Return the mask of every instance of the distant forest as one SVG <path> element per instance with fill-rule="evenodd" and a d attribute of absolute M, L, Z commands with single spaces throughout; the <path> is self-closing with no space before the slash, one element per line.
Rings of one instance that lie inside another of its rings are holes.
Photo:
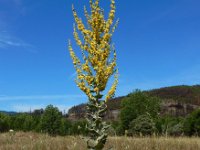
<path fill-rule="evenodd" d="M 200 85 L 189 86 L 184 85 L 180 86 L 176 86 L 168 87 L 146 91 L 141 91 L 137 90 L 125 96 L 115 98 L 108 100 L 108 111 L 103 118 L 111 125 L 109 132 L 110 135 L 123 135 L 127 133 L 130 135 L 134 135 L 140 133 L 150 135 L 154 133 L 161 135 L 169 134 L 175 136 L 185 135 L 194 136 L 200 136 L 200 131 L 199 127 L 200 121 L 200 100 Z M 15 131 L 22 131 L 27 132 L 32 131 L 42 133 L 47 133 L 52 136 L 59 135 L 87 135 L 88 130 L 85 130 L 86 121 L 85 118 L 86 112 L 85 110 L 86 104 L 80 104 L 69 109 L 68 114 L 62 114 L 57 107 L 49 105 L 44 109 L 40 109 L 25 113 L 5 112 L 0 112 L 0 132 L 6 132 L 12 129 Z"/>
<path fill-rule="evenodd" d="M 177 86 L 165 87 L 162 88 L 145 91 L 142 91 L 145 93 L 151 96 L 155 96 L 159 98 L 164 102 L 169 101 L 175 102 L 183 104 L 187 104 L 196 105 L 200 106 L 200 85 L 195 85 L 191 86 L 185 85 L 181 85 Z M 121 107 L 121 103 L 122 99 L 127 97 L 129 94 L 128 95 L 111 99 L 108 102 L 108 110 L 113 110 L 120 109 Z M 69 108 L 68 114 L 72 114 L 73 113 L 77 115 L 80 114 L 79 118 L 80 117 L 83 117 L 82 116 L 85 112 L 85 108 L 86 104 L 82 104 L 75 106 L 70 109 Z"/>

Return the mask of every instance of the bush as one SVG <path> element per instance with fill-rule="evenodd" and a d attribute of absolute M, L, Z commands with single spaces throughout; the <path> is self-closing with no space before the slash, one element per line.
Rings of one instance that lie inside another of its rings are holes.
<path fill-rule="evenodd" d="M 116 136 L 116 131 L 111 125 L 108 129 L 108 135 L 111 136 Z"/>
<path fill-rule="evenodd" d="M 168 129 L 168 131 L 169 135 L 174 136 L 179 136 L 183 135 L 184 131 L 183 130 L 183 124 L 184 123 L 180 122 L 179 123 L 172 126 Z"/>
<path fill-rule="evenodd" d="M 176 118 L 178 117 L 164 116 L 160 118 L 156 121 L 156 127 L 159 133 L 166 136 L 168 135 L 177 136 L 182 135 L 184 133 L 183 128 L 183 118 L 180 117 Z"/>
<path fill-rule="evenodd" d="M 76 121 L 72 123 L 72 127 L 71 127 L 70 131 L 72 135 L 87 135 L 87 131 L 86 126 L 87 123 L 86 120 L 78 120 L 80 121 Z"/>
<path fill-rule="evenodd" d="M 156 132 L 155 122 L 153 120 L 149 114 L 143 114 L 145 115 L 141 115 L 139 116 L 130 123 L 129 128 L 129 133 L 133 135 L 135 134 L 138 135 L 140 134 L 145 135 L 151 135 Z"/>
<path fill-rule="evenodd" d="M 112 121 L 111 124 L 112 129 L 116 130 L 115 131 L 115 134 L 119 136 L 120 136 L 124 135 L 124 131 L 122 125 L 123 124 L 119 121 Z"/>

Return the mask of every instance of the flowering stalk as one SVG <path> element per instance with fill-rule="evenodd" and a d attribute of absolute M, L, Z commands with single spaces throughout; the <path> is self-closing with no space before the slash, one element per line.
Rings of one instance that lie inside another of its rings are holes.
<path fill-rule="evenodd" d="M 114 96 L 115 91 L 118 83 L 118 72 L 116 66 L 116 52 L 111 42 L 111 38 L 118 24 L 118 21 L 113 25 L 115 13 L 115 1 L 111 0 L 111 8 L 107 20 L 105 19 L 103 9 L 100 8 L 99 4 L 99 0 L 90 0 L 91 13 L 89 14 L 86 8 L 84 8 L 84 13 L 86 17 L 87 21 L 87 29 L 83 22 L 78 16 L 73 6 L 72 8 L 75 21 L 74 30 L 74 38 L 78 46 L 80 47 L 83 59 L 79 59 L 72 48 L 70 41 L 69 44 L 69 49 L 72 60 L 77 73 L 77 77 L 76 81 L 77 85 L 88 97 L 89 101 L 87 107 L 87 119 L 88 123 L 87 127 L 89 134 L 89 138 L 87 139 L 87 143 L 88 149 L 93 150 L 99 150 L 103 149 L 105 142 L 106 144 L 108 126 L 102 119 L 107 109 L 107 101 Z M 107 94 L 103 97 L 103 92 L 106 88 L 108 81 L 112 75 L 114 77 L 114 81 Z M 101 101 L 99 100 L 103 98 L 106 100 Z"/>

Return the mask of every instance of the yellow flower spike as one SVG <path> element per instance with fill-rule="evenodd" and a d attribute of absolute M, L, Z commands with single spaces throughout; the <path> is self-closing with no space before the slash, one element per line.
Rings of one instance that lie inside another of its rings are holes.
<path fill-rule="evenodd" d="M 81 60 L 77 57 L 69 41 L 69 51 L 75 68 L 77 73 L 77 77 L 75 81 L 78 87 L 86 94 L 89 99 L 91 105 L 88 105 L 87 110 L 89 113 L 87 114 L 95 115 L 101 112 L 97 117 L 101 119 L 102 115 L 106 110 L 106 103 L 102 103 L 100 101 L 103 97 L 102 93 L 106 88 L 108 82 L 110 78 L 114 75 L 114 81 L 108 92 L 105 96 L 105 102 L 114 96 L 118 82 L 118 69 L 116 72 L 116 58 L 117 56 L 114 48 L 111 44 L 111 38 L 113 33 L 118 25 L 118 20 L 113 27 L 113 25 L 115 14 L 115 0 L 111 0 L 110 10 L 108 16 L 107 21 L 104 16 L 104 11 L 100 8 L 99 4 L 99 0 L 89 0 L 90 4 L 91 11 L 89 14 L 85 6 L 84 9 L 84 13 L 87 20 L 87 26 L 84 25 L 82 20 L 78 16 L 73 6 L 72 7 L 75 23 L 74 32 L 73 32 L 76 43 L 81 49 L 82 56 Z M 91 145 L 87 146 L 93 149 L 102 149 L 107 137 L 102 135 L 98 136 L 93 133 L 90 133 L 91 137 L 95 142 L 96 145 L 98 145 L 98 148 Z M 95 130 L 104 132 L 101 134 L 106 135 L 105 125 L 100 120 L 101 126 L 96 124 L 97 119 L 93 119 L 90 115 L 87 119 L 91 121 L 90 125 L 88 127 L 91 131 Z M 78 36 L 80 32 L 81 36 Z M 90 142 L 86 143 L 89 144 Z"/>
<path fill-rule="evenodd" d="M 94 91 L 97 93 L 99 92 L 99 88 L 97 87 L 93 89 L 95 90 Z"/>
<path fill-rule="evenodd" d="M 117 84 L 118 84 L 118 73 L 115 75 L 115 80 L 111 88 L 106 96 L 106 100 L 105 100 L 107 102 L 111 98 L 113 97 L 116 90 Z M 117 71 L 118 72 L 118 71 Z"/>
<path fill-rule="evenodd" d="M 77 45 L 80 47 L 82 55 L 82 60 L 80 61 L 72 48 L 71 43 L 69 43 L 69 47 L 70 55 L 73 61 L 74 66 L 77 72 L 77 80 L 78 80 L 77 84 L 80 89 L 87 95 L 89 99 L 94 99 L 90 91 L 95 91 L 96 93 L 100 93 L 104 91 L 106 87 L 108 81 L 112 75 L 116 73 L 116 53 L 113 47 L 110 45 L 112 34 L 115 30 L 118 24 L 118 20 L 112 28 L 112 25 L 114 20 L 116 7 L 115 6 L 115 1 L 111 0 L 110 10 L 107 21 L 104 17 L 104 11 L 99 7 L 99 0 L 90 0 L 91 13 L 88 12 L 85 6 L 84 9 L 84 13 L 87 20 L 87 29 L 83 22 L 78 16 L 73 6 L 72 7 L 75 23 L 73 34 Z M 105 100 L 107 100 L 113 96 L 117 85 L 118 81 L 115 74 L 115 80 L 108 93 Z M 83 36 L 79 36 L 78 29 Z M 111 57 L 113 59 L 110 61 Z M 79 37 L 83 37 L 82 39 Z"/>
<path fill-rule="evenodd" d="M 80 40 L 77 30 L 76 32 L 76 28 L 74 24 L 74 31 L 73 35 L 74 33 L 74 38 L 78 46 L 79 45 L 83 50 L 84 46 L 82 44 L 81 40 Z"/>

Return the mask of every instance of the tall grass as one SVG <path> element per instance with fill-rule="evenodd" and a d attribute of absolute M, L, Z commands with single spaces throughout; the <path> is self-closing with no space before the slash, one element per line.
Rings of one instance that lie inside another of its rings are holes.
<path fill-rule="evenodd" d="M 6 133 L 0 134 L 0 150 L 84 150 L 86 149 L 86 145 L 84 141 L 83 141 L 81 137 L 74 137 L 70 136 L 64 137 L 51 137 L 47 135 L 34 133 L 28 133 L 18 132 L 16 133 Z M 138 138 L 116 137 L 109 137 L 108 141 L 106 145 L 105 149 L 113 148 L 113 150 L 200 150 L 200 138 L 195 137 L 191 138 L 187 137 L 174 138 L 170 137 L 150 137 Z"/>

